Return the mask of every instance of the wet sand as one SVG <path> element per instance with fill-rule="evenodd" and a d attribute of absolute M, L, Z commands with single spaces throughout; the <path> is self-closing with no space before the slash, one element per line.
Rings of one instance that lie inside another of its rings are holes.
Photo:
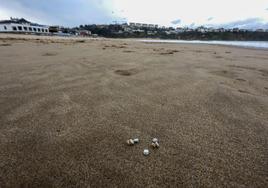
<path fill-rule="evenodd" d="M 132 40 L 88 39 L 68 39 L 44 37 L 0 35 L 0 187 L 157 187 L 268 187 L 268 51 L 223 46 L 183 44 L 161 44 L 136 42 Z M 160 139 L 160 148 L 154 151 L 149 146 L 153 137 Z M 126 145 L 126 140 L 134 137 L 140 138 L 140 143 L 132 147 Z M 142 153 L 145 148 L 150 148 L 150 155 L 145 157 Z"/>

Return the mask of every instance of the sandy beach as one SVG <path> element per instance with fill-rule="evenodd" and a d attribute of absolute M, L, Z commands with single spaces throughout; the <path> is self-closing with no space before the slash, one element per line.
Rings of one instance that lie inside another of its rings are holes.
<path fill-rule="evenodd" d="M 0 187 L 63 187 L 228 187 L 242 187 L 261 188 L 268 187 L 268 50 L 263 50 L 211 45 L 146 43 L 128 39 L 91 39 L 44 37 L 0 34 Z M 140 143 L 134 146 L 126 146 L 126 140 L 130 138 L 140 138 Z M 160 149 L 153 149 L 149 146 L 153 137 L 159 138 Z M 147 147 L 150 151 L 150 156 L 144 156 L 143 151 Z"/>

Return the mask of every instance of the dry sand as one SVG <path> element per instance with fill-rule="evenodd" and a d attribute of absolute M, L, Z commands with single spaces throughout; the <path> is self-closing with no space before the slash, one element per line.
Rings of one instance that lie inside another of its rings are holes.
<path fill-rule="evenodd" d="M 132 40 L 85 39 L 68 39 L 43 37 L 0 35 L 0 187 L 118 187 L 268 187 L 268 51 L 211 45 L 173 44 L 155 44 L 136 42 Z M 144 148 L 148 148 L 152 137 L 160 138 L 160 148 L 152 151 L 146 158 L 142 153 Z M 126 145 L 125 140 L 136 137 L 140 138 L 140 143 L 132 147 Z"/>

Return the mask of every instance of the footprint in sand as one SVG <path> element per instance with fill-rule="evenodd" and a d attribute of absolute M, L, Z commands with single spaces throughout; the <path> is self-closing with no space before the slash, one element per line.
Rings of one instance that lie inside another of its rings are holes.
<path fill-rule="evenodd" d="M 42 55 L 45 56 L 55 56 L 59 54 L 55 52 L 48 52 Z"/>
<path fill-rule="evenodd" d="M 246 80 L 241 78 L 238 78 L 235 80 L 239 81 L 246 82 Z"/>
<path fill-rule="evenodd" d="M 135 69 L 129 69 L 127 70 L 116 70 L 115 73 L 116 74 L 123 76 L 130 76 L 138 73 L 139 72 Z"/>
<path fill-rule="evenodd" d="M 264 70 L 259 70 L 259 72 L 263 75 L 261 76 L 267 77 L 268 75 L 268 70 L 262 69 Z"/>
<path fill-rule="evenodd" d="M 7 43 L 2 43 L 4 44 L 0 44 L 0 46 L 11 46 L 11 44 Z"/>
<path fill-rule="evenodd" d="M 250 92 L 243 90 L 239 89 L 238 92 L 248 94 L 252 94 Z"/>
<path fill-rule="evenodd" d="M 127 53 L 131 53 L 136 51 L 126 50 L 122 52 Z"/>

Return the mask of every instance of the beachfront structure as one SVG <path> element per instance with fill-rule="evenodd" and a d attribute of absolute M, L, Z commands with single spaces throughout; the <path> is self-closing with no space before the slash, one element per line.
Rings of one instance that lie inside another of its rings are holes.
<path fill-rule="evenodd" d="M 44 34 L 48 34 L 49 32 L 49 27 L 47 26 L 36 24 L 30 22 L 22 18 L 21 19 L 13 18 L 9 19 L 11 20 L 4 20 L 0 21 L 0 33 L 27 33 Z"/>

